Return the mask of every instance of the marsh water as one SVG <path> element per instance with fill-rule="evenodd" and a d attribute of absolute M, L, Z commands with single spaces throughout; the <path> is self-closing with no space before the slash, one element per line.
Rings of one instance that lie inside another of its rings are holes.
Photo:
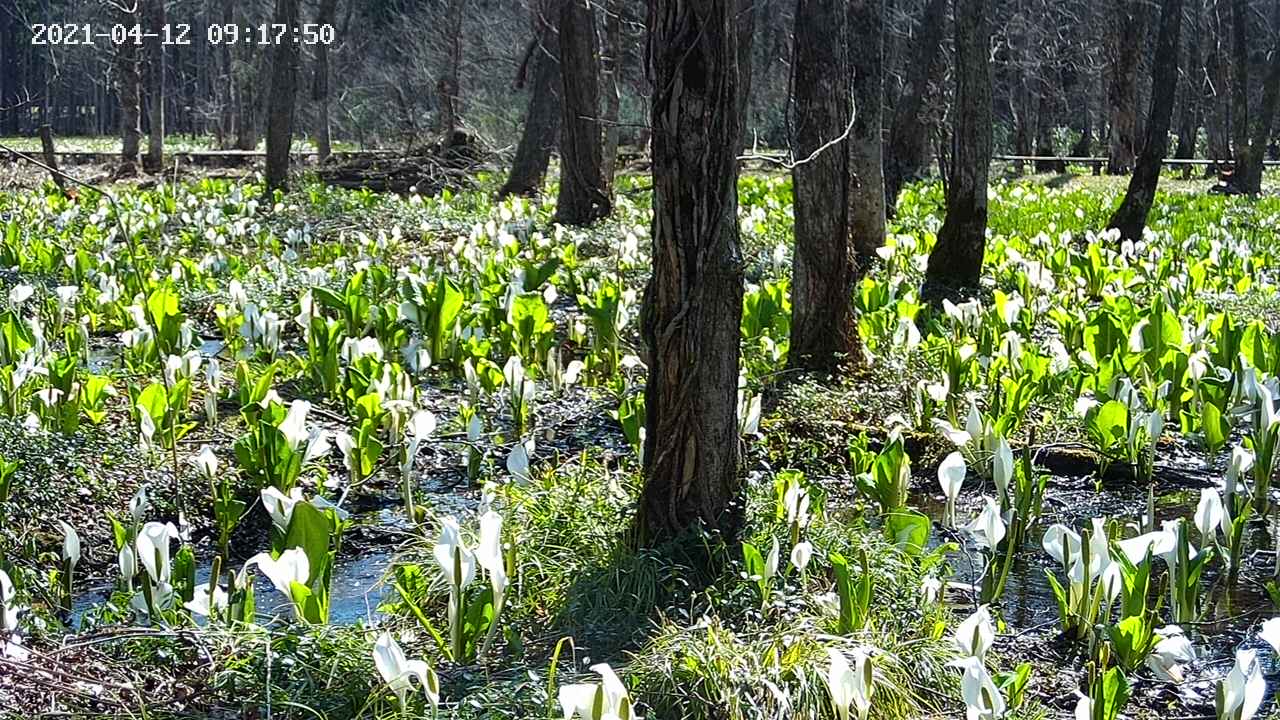
<path fill-rule="evenodd" d="M 1280 659 L 1256 634 L 1259 623 L 1276 612 L 1262 584 L 1272 576 L 1275 563 L 1272 518 L 1254 518 L 1246 530 L 1241 575 L 1235 587 L 1229 587 L 1217 563 L 1204 573 L 1201 619 L 1182 627 L 1196 646 L 1197 658 L 1186 670 L 1187 682 L 1181 684 L 1147 683 L 1134 690 L 1176 701 L 1185 708 L 1212 711 L 1215 683 L 1230 670 L 1237 649 L 1256 649 L 1269 683 L 1269 698 L 1280 686 Z M 1098 516 L 1116 519 L 1126 526 L 1126 536 L 1137 535 L 1148 504 L 1148 487 L 1145 483 L 1108 481 L 1099 485 L 1093 477 L 1049 476 L 1047 480 L 1042 519 L 1032 528 L 1011 569 L 998 607 L 1010 633 L 1028 645 L 1040 644 L 1028 654 L 1044 656 L 1044 642 L 1054 647 L 1059 631 L 1057 602 L 1044 574 L 1052 572 L 1063 581 L 1062 568 L 1041 547 L 1046 528 L 1058 522 L 1078 530 Z M 933 548 L 952 541 L 960 548 L 949 555 L 952 585 L 948 597 L 962 615 L 977 602 L 971 586 L 981 582 L 984 559 L 965 532 L 945 527 L 945 504 L 935 476 L 916 476 L 910 503 L 934 521 Z M 1220 486 L 1225 468 L 1210 465 L 1190 453 L 1176 452 L 1156 463 L 1153 484 L 1155 525 L 1180 517 L 1192 522 L 1202 488 Z M 989 479 L 983 488 L 971 474 L 956 507 L 957 524 L 962 526 L 981 510 L 981 495 L 995 493 Z M 1197 532 L 1193 530 L 1193 545 L 1202 544 Z"/>

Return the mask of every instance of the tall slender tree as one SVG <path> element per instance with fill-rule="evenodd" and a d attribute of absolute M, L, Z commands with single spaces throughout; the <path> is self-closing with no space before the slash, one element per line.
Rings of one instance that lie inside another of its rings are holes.
<path fill-rule="evenodd" d="M 1249 129 L 1250 107 L 1250 29 L 1251 22 L 1249 0 L 1230 0 L 1231 20 L 1231 56 L 1232 60 L 1231 111 L 1231 126 L 1236 182 L 1240 185 L 1240 173 L 1245 172 L 1250 165 Z"/>
<path fill-rule="evenodd" d="M 236 133 L 235 128 L 239 113 L 236 107 L 237 87 L 232 49 L 229 43 L 222 43 L 219 52 L 222 75 L 219 82 L 220 98 L 220 115 L 218 130 L 221 148 L 226 149 L 233 145 Z M 219 22 L 225 26 L 234 23 L 234 0 L 221 0 Z"/>
<path fill-rule="evenodd" d="M 1138 149 L 1139 126 L 1137 77 L 1142 48 L 1140 39 L 1145 31 L 1146 8 L 1144 0 L 1112 0 L 1107 33 L 1108 75 L 1108 102 L 1110 114 L 1110 133 L 1107 172 L 1111 174 L 1124 174 L 1131 171 Z"/>
<path fill-rule="evenodd" d="M 312 87 L 312 99 L 317 105 L 315 136 L 318 158 L 318 162 L 323 163 L 330 157 L 332 151 L 330 107 L 330 65 L 329 48 L 327 44 L 321 43 L 315 46 L 315 70 Z M 316 17 L 316 25 L 321 26 L 328 25 L 332 26 L 336 19 L 337 0 L 321 0 Z"/>
<path fill-rule="evenodd" d="M 145 166 L 152 170 L 160 170 L 164 165 L 165 115 L 166 94 L 165 90 L 166 60 L 165 46 L 163 42 L 166 13 L 164 0 L 146 0 L 143 11 L 147 35 L 144 46 L 147 58 L 147 104 L 149 131 L 148 140 L 148 151 L 144 161 Z"/>
<path fill-rule="evenodd" d="M 1119 230 L 1123 238 L 1140 239 L 1152 206 L 1168 144 L 1168 137 L 1178 80 L 1179 37 L 1182 19 L 1182 0 L 1163 0 L 1159 32 L 1153 69 L 1151 105 L 1146 125 L 1146 137 L 1126 194 L 1109 221 L 1109 227 Z"/>
<path fill-rule="evenodd" d="M 623 4 L 621 0 L 610 0 L 605 7 L 605 44 L 603 70 L 605 75 L 604 90 L 605 94 L 604 113 L 604 140 L 602 152 L 602 166 L 607 196 L 612 197 L 613 180 L 616 172 L 617 154 L 620 137 L 621 84 L 620 77 L 622 66 L 622 22 Z"/>
<path fill-rule="evenodd" d="M 948 0 L 927 0 L 910 53 L 913 61 L 904 74 L 903 79 L 906 84 L 894 108 L 884 160 L 884 180 L 886 192 L 886 211 L 893 213 L 899 193 L 904 184 L 922 176 L 928 162 L 928 144 L 929 130 L 925 122 L 924 101 L 943 54 L 943 42 L 946 36 Z"/>
<path fill-rule="evenodd" d="M 559 21 L 558 0 L 537 0 L 532 6 L 533 38 L 526 52 L 515 82 L 517 88 L 524 87 L 531 72 L 533 78 L 523 130 L 507 180 L 499 191 L 499 198 L 511 195 L 533 195 L 540 189 L 546 173 L 552 151 L 556 145 L 561 119 L 561 88 L 558 27 Z"/>
<path fill-rule="evenodd" d="M 607 215 L 611 209 L 602 164 L 602 137 L 599 119 L 599 89 L 600 61 L 593 13 L 589 0 L 561 0 L 559 28 L 562 88 L 562 117 L 560 137 L 561 177 L 555 220 L 567 225 L 587 225 Z"/>
<path fill-rule="evenodd" d="M 1229 72 L 1223 49 L 1224 39 L 1222 20 L 1226 13 L 1225 0 L 1206 0 L 1205 21 L 1206 33 L 1205 96 L 1209 109 L 1206 119 L 1206 126 L 1209 158 L 1220 161 L 1231 160 L 1231 110 Z"/>
<path fill-rule="evenodd" d="M 956 0 L 954 9 L 956 90 L 953 111 L 952 149 L 946 192 L 946 213 L 934 247 L 929 257 L 922 297 L 937 300 L 960 289 L 977 286 L 984 257 L 987 220 L 987 187 L 992 147 L 992 85 L 989 63 L 990 25 L 988 0 Z"/>
<path fill-rule="evenodd" d="M 788 359 L 792 366 L 831 372 L 841 363 L 859 359 L 857 328 L 852 302 L 859 261 L 852 240 L 852 153 L 850 149 L 854 106 L 852 83 L 850 14 L 846 0 L 797 0 L 793 49 L 793 149 L 799 160 L 792 168 L 795 224 L 794 256 L 791 298 L 792 316 Z"/>
<path fill-rule="evenodd" d="M 1236 180 L 1238 188 L 1247 193 L 1255 195 L 1261 191 L 1265 154 L 1270 140 L 1278 103 L 1280 103 L 1280 39 L 1276 40 L 1270 52 L 1267 63 L 1267 72 L 1263 82 L 1262 95 L 1256 112 L 1251 113 L 1252 120 L 1249 133 L 1249 144 L 1244 163 L 1236 167 Z M 1280 18 L 1280 1 L 1274 5 Z"/>
<path fill-rule="evenodd" d="M 138 46 L 132 42 L 124 42 L 117 46 L 115 59 L 120 107 L 120 124 L 122 140 L 121 161 L 117 172 L 118 176 L 130 176 L 136 174 L 138 168 L 141 138 L 141 72 Z M 136 8 L 131 12 L 122 12 L 121 21 L 126 27 L 130 27 L 137 22 Z"/>
<path fill-rule="evenodd" d="M 461 122 L 459 112 L 460 74 L 463 40 L 463 24 L 466 8 L 466 0 L 448 0 L 446 7 L 446 14 L 443 37 L 447 52 L 447 57 L 444 72 L 437 82 L 437 90 L 440 109 L 438 120 L 439 129 L 447 138 L 458 128 Z"/>
<path fill-rule="evenodd" d="M 645 477 L 637 520 L 637 541 L 650 545 L 671 539 L 695 524 L 710 529 L 730 529 L 741 520 L 732 510 L 740 490 L 737 400 L 743 284 L 737 212 L 738 153 L 742 138 L 740 39 L 739 0 L 649 0 L 649 70 L 652 83 L 651 111 L 653 168 L 652 275 L 646 288 L 642 312 L 642 333 L 650 355 L 646 391 Z"/>
<path fill-rule="evenodd" d="M 883 108 L 884 19 L 883 14 L 883 0 L 849 0 L 847 4 L 851 39 L 849 54 L 853 72 L 853 89 L 856 111 L 849 143 L 851 182 L 849 194 L 849 219 L 853 248 L 864 267 L 884 241 L 886 218 L 882 128 Z"/>
<path fill-rule="evenodd" d="M 275 47 L 272 59 L 270 92 L 267 117 L 266 156 L 265 180 L 268 191 L 287 189 L 287 185 L 296 100 L 300 53 L 299 44 L 291 33 L 286 33 Z M 299 0 L 276 0 L 273 22 L 289 28 L 298 27 L 299 15 Z"/>

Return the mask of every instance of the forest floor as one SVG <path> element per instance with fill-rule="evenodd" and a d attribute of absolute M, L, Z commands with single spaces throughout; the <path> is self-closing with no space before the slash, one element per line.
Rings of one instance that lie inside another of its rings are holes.
<path fill-rule="evenodd" d="M 978 303 L 939 312 L 919 305 L 916 292 L 941 214 L 941 186 L 925 182 L 905 192 L 880 261 L 856 296 L 869 364 L 835 380 L 786 370 L 792 226 L 791 183 L 777 174 L 742 178 L 740 220 L 748 290 L 743 315 L 744 528 L 737 538 L 704 535 L 659 551 L 632 548 L 628 531 L 639 491 L 644 365 L 635 322 L 649 266 L 647 179 L 620 177 L 615 215 L 587 231 L 553 227 L 554 185 L 542 197 L 493 202 L 494 177 L 480 177 L 477 191 L 431 198 L 333 190 L 308 181 L 269 209 L 254 185 L 209 178 L 146 186 L 114 185 L 120 209 L 88 192 L 72 203 L 43 185 L 5 184 L 0 166 L 0 356 L 0 456 L 18 464 L 7 487 L 0 465 L 0 566 L 15 591 L 0 590 L 0 609 L 16 610 L 17 634 L 0 637 L 0 717 L 392 717 L 433 707 L 419 686 L 399 699 L 374 661 L 383 634 L 436 673 L 442 718 L 562 717 L 559 699 L 568 684 L 600 681 L 599 662 L 616 669 L 639 714 L 657 719 L 831 718 L 828 651 L 870 654 L 874 675 L 871 718 L 964 717 L 966 704 L 957 626 L 984 605 L 994 618 L 994 644 L 983 660 L 1013 718 L 1073 717 L 1080 696 L 1113 693 L 1089 668 L 1121 668 L 1130 718 L 1213 717 L 1214 693 L 1243 649 L 1256 651 L 1269 714 L 1279 662 L 1260 625 L 1277 612 L 1268 594 L 1276 537 L 1263 512 L 1201 531 L 1197 508 L 1230 475 L 1251 506 L 1275 495 L 1236 460 L 1276 428 L 1260 419 L 1280 386 L 1280 296 L 1276 289 L 1278 199 L 1209 196 L 1210 180 L 1164 180 L 1145 243 L 1123 243 L 1099 233 L 1124 188 L 1124 178 L 1030 176 L 992 186 L 988 259 Z M 1136 557 L 1152 582 L 1091 610 L 1070 598 L 1110 596 L 1101 567 L 1124 566 L 1118 544 L 1079 587 L 1047 549 L 1058 530 L 1099 527 L 1117 542 L 1177 531 L 1183 521 L 1204 563 L 1187 608 L 1169 560 Z M 435 557 L 453 518 L 476 579 L 453 595 Z M 310 566 L 287 595 L 250 558 L 302 547 Z M 1149 660 L 1154 628 L 1177 624 L 1191 640 L 1192 656 L 1158 672 Z M 174 521 L 179 548 L 157 573 L 137 567 L 143 542 Z M 957 451 L 968 470 L 950 509 L 938 471 Z M 983 546 L 991 501 L 1016 541 Z M 229 598 L 200 608 L 216 563 Z M 75 529 L 80 551 L 68 579 L 62 520 Z M 501 571 L 495 573 L 485 534 L 500 517 Z M 1033 469 L 1002 467 L 1003 448 L 1033 456 Z M 455 637 L 448 610 L 454 596 L 466 602 Z M 197 460 L 206 446 L 217 462 L 207 477 Z M 867 596 L 840 578 L 870 578 Z M 1061 609 L 1053 582 L 1070 594 Z"/>

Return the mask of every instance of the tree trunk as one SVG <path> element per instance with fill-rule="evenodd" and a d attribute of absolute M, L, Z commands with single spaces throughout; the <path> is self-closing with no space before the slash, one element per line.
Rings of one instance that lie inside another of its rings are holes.
<path fill-rule="evenodd" d="M 1091 108 L 1092 90 L 1091 74 L 1086 67 L 1068 66 L 1070 75 L 1070 83 L 1064 82 L 1068 89 L 1076 91 L 1066 95 L 1067 102 L 1072 102 L 1073 93 L 1077 104 L 1072 108 L 1072 117 L 1079 123 L 1074 126 L 1078 133 L 1078 138 L 1068 151 L 1068 155 L 1074 157 L 1090 157 L 1093 151 L 1093 117 Z M 1094 24 L 1094 4 L 1092 0 L 1084 0 L 1079 20 L 1075 50 L 1078 58 L 1085 58 L 1089 50 L 1089 42 Z"/>
<path fill-rule="evenodd" d="M 1280 95 L 1280 41 L 1276 41 L 1269 55 L 1267 69 L 1259 111 L 1253 114 L 1253 119 L 1248 156 L 1248 164 L 1241 168 L 1237 168 L 1238 187 L 1245 192 L 1254 195 L 1260 193 L 1264 167 L 1265 155 L 1269 142 Z"/>
<path fill-rule="evenodd" d="M 287 32 L 281 42 L 276 46 L 272 57 L 270 95 L 267 118 L 266 157 L 265 180 L 268 192 L 287 189 L 300 53 L 299 43 L 291 41 Z M 297 27 L 299 15 L 299 0 L 276 0 L 273 23 Z"/>
<path fill-rule="evenodd" d="M 235 102 L 237 114 L 236 123 L 236 150 L 253 150 L 257 147 L 259 136 L 258 108 L 259 104 L 256 100 L 255 87 L 262 75 L 258 52 L 246 43 L 241 43 L 242 47 L 232 51 L 239 56 L 235 60 Z M 241 26 L 249 26 L 250 18 L 246 13 L 247 9 L 244 3 L 238 3 L 239 12 L 237 16 Z"/>
<path fill-rule="evenodd" d="M 730 533 L 741 521 L 737 407 L 743 280 L 737 213 L 738 149 L 742 140 L 738 0 L 649 0 L 649 64 L 653 90 L 651 112 L 653 159 L 653 270 L 643 298 L 642 329 L 650 359 L 646 389 L 645 478 L 636 522 L 638 544 L 651 546 L 675 538 L 694 525 Z"/>
<path fill-rule="evenodd" d="M 437 90 L 440 107 L 438 128 L 445 138 L 450 138 L 460 125 L 458 102 L 460 91 L 460 82 L 459 78 L 463 43 L 462 31 L 466 0 L 449 0 L 446 10 L 446 25 L 444 37 L 447 51 L 446 69 L 437 82 Z"/>
<path fill-rule="evenodd" d="M 851 218 L 853 212 L 850 138 L 843 137 L 850 125 L 853 93 L 850 79 L 855 73 L 850 61 L 853 44 L 849 24 L 856 18 L 846 10 L 845 0 L 797 0 L 793 49 L 793 150 L 801 161 L 792 168 L 794 204 L 794 259 L 791 295 L 792 315 L 788 360 L 791 366 L 829 372 L 843 363 L 859 361 L 860 350 L 852 301 L 859 265 L 853 245 Z"/>
<path fill-rule="evenodd" d="M 166 22 L 164 0 L 147 0 L 145 7 L 145 25 L 148 35 L 155 34 L 145 39 L 145 48 L 147 55 L 147 82 L 149 134 L 148 139 L 148 151 L 144 164 L 151 171 L 161 170 L 164 164 L 163 151 L 165 132 L 165 50 L 162 40 L 164 26 Z"/>
<path fill-rule="evenodd" d="M 236 90 L 235 69 L 230 43 L 222 43 L 220 49 L 223 75 L 219 84 L 221 95 L 219 123 L 220 148 L 226 149 L 232 146 L 236 133 L 236 123 L 238 116 L 236 105 Z M 224 26 L 234 23 L 234 0 L 222 0 L 220 21 Z"/>
<path fill-rule="evenodd" d="M 121 163 L 116 173 L 120 176 L 130 176 L 136 174 L 138 168 L 141 137 L 141 82 L 139 62 L 139 47 L 130 40 L 117 46 L 116 58 L 119 87 L 118 91 L 121 110 L 121 124 L 122 142 Z M 135 21 L 135 14 L 125 14 L 121 21 L 127 26 L 132 26 Z"/>
<path fill-rule="evenodd" d="M 317 163 L 323 163 L 328 160 L 332 151 L 330 117 L 330 74 L 329 47 L 323 43 L 315 45 L 316 65 L 312 91 L 312 98 L 317 104 L 315 139 L 317 147 Z M 333 25 L 336 19 L 337 0 L 321 0 L 315 23 L 320 27 L 326 24 Z"/>
<path fill-rule="evenodd" d="M 1235 171 L 1233 180 L 1238 186 L 1251 163 L 1250 158 L 1251 150 L 1249 146 L 1249 84 L 1249 4 L 1247 0 L 1231 0 L 1232 20 L 1232 133 Z"/>
<path fill-rule="evenodd" d="M 942 55 L 948 2 L 944 0 L 928 0 L 910 56 L 914 61 L 904 74 L 906 84 L 894 109 L 889 135 L 888 146 L 884 155 L 884 164 L 887 212 L 892 213 L 903 185 L 922 176 L 928 164 L 928 142 L 930 134 L 924 120 L 924 100 Z"/>
<path fill-rule="evenodd" d="M 1036 101 L 1038 106 L 1036 113 L 1034 154 L 1039 157 L 1056 157 L 1058 153 L 1053 144 L 1051 132 L 1053 127 L 1052 108 L 1052 101 L 1047 92 L 1041 92 Z M 1065 162 L 1058 160 L 1039 160 L 1034 163 L 1035 172 L 1040 173 L 1066 173 L 1066 168 Z"/>
<path fill-rule="evenodd" d="M 535 38 L 526 63 L 517 79 L 517 87 L 523 87 L 528 65 L 532 65 L 533 75 L 524 127 L 508 179 L 498 193 L 499 198 L 511 195 L 533 196 L 541 189 L 560 127 L 561 115 L 561 81 L 560 74 L 557 0 L 542 0 L 540 7 L 535 6 L 533 13 Z"/>
<path fill-rule="evenodd" d="M 1138 147 L 1137 72 L 1141 54 L 1146 12 L 1140 0 L 1114 0 L 1109 21 L 1107 50 L 1109 69 L 1108 102 L 1111 119 L 1107 170 L 1108 174 L 1125 174 L 1132 170 Z"/>
<path fill-rule="evenodd" d="M 869 264 L 877 249 L 884 244 L 886 219 L 882 129 L 883 103 L 883 0 L 848 0 L 848 26 L 851 33 L 849 55 L 854 74 L 853 90 L 856 112 L 849 143 L 851 183 L 849 193 L 850 213 L 850 229 L 855 253 L 859 256 L 861 267 Z"/>
<path fill-rule="evenodd" d="M 1179 39 L 1182 17 L 1182 0 L 1163 0 L 1159 32 L 1152 74 L 1152 98 L 1146 126 L 1146 136 L 1141 153 L 1122 202 L 1109 221 L 1108 227 L 1119 230 L 1122 238 L 1140 240 L 1153 202 L 1168 143 L 1168 137 L 1178 80 Z"/>
<path fill-rule="evenodd" d="M 955 0 L 955 66 L 956 88 L 952 114 L 953 124 L 952 150 L 946 194 L 946 215 L 929 258 L 922 296 L 931 301 L 978 284 L 984 255 L 987 218 L 987 183 L 992 147 L 992 86 L 989 63 L 990 26 L 988 0 Z"/>
<path fill-rule="evenodd" d="M 1208 141 L 1208 156 L 1213 160 L 1226 161 L 1232 157 L 1231 146 L 1231 127 L 1228 66 L 1223 55 L 1222 46 L 1224 42 L 1221 19 L 1222 13 L 1221 0 L 1208 0 L 1206 24 L 1208 33 L 1205 75 L 1205 100 L 1210 108 L 1206 122 Z"/>
<path fill-rule="evenodd" d="M 745 146 L 747 131 L 750 125 L 750 113 L 753 83 L 753 67 L 752 56 L 757 15 L 761 14 L 756 5 L 758 0 L 738 0 L 737 21 L 738 43 L 738 78 L 739 110 L 742 121 L 742 140 L 739 147 Z"/>
<path fill-rule="evenodd" d="M 606 193 L 611 200 L 613 196 L 612 188 L 616 170 L 619 139 L 621 52 L 621 15 L 623 8 L 622 0 L 610 0 L 606 8 L 605 57 L 603 68 L 605 73 L 604 144 L 602 155 L 602 162 Z"/>
<path fill-rule="evenodd" d="M 611 205 L 606 191 L 602 162 L 601 134 L 599 119 L 599 59 L 593 14 L 588 0 L 562 0 L 560 19 L 560 42 L 563 113 L 560 136 L 561 175 L 555 220 L 566 225 L 587 225 L 608 215 Z"/>
<path fill-rule="evenodd" d="M 1187 19 L 1190 23 L 1190 33 L 1185 33 L 1187 50 L 1185 63 L 1181 74 L 1186 80 L 1179 83 L 1179 91 L 1181 102 L 1177 134 L 1178 139 L 1175 150 L 1175 159 L 1194 159 L 1203 103 L 1203 84 L 1200 79 L 1203 71 L 1201 42 L 1202 38 L 1201 27 L 1200 0 L 1192 0 L 1192 8 Z M 1191 165 L 1186 165 L 1183 170 L 1183 179 L 1189 179 L 1191 175 Z"/>

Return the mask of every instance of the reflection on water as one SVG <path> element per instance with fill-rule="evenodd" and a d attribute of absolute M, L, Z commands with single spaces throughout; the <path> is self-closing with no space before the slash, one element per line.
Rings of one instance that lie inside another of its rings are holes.
<path fill-rule="evenodd" d="M 370 623 L 379 617 L 377 609 L 380 604 L 394 595 L 394 588 L 381 581 L 393 559 L 391 551 L 377 550 L 354 558 L 340 559 L 334 569 L 330 590 L 330 623 L 350 625 L 363 621 Z M 285 619 L 292 617 L 292 607 L 289 600 L 279 593 L 261 573 L 251 570 L 254 581 L 254 593 L 256 609 L 259 621 L 266 622 L 274 618 Z M 106 601 L 114 588 L 100 586 L 82 593 L 73 602 L 71 626 L 80 629 L 86 614 Z M 211 570 L 211 562 L 205 562 L 196 568 L 196 583 L 207 584 Z"/>

